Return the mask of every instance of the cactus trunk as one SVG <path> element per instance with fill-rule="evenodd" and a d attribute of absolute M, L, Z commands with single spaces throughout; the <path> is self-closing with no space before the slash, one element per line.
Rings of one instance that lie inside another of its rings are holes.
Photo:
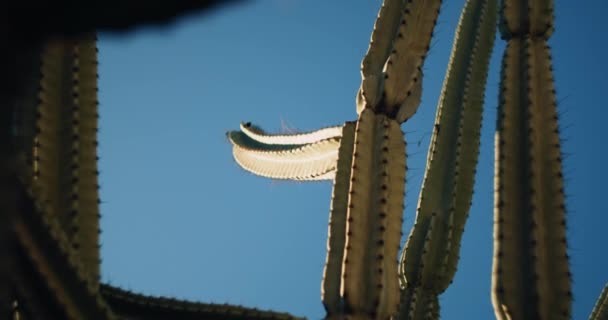
<path fill-rule="evenodd" d="M 572 299 L 566 239 L 566 217 L 561 153 L 556 100 L 553 80 L 550 50 L 547 42 L 553 30 L 552 1 L 531 1 L 522 3 L 508 0 L 503 2 L 501 13 L 501 32 L 507 43 L 503 59 L 496 141 L 495 206 L 493 284 L 493 303 L 497 319 L 566 319 L 570 317 Z"/>

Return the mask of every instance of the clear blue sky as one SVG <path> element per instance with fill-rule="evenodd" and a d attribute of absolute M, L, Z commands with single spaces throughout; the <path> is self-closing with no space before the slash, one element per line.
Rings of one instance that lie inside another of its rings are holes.
<path fill-rule="evenodd" d="M 189 17 L 166 28 L 143 29 L 123 36 L 100 35 L 100 143 L 103 281 L 139 292 L 211 302 L 228 303 L 284 311 L 318 320 L 325 314 L 320 301 L 320 281 L 325 258 L 326 239 L 331 182 L 303 183 L 273 181 L 248 174 L 235 164 L 224 132 L 238 128 L 239 121 L 252 121 L 271 131 L 310 130 L 355 119 L 355 95 L 360 83 L 359 66 L 381 1 L 259 0 L 206 15 Z M 606 130 L 608 115 L 606 100 L 608 77 L 606 36 L 608 3 L 603 0 L 574 1 L 556 0 L 556 31 L 551 41 L 564 142 L 568 203 L 569 246 L 574 277 L 574 319 L 586 319 L 608 276 L 607 235 L 608 219 Z M 490 295 L 492 242 L 493 134 L 495 127 L 499 63 L 504 43 L 497 39 L 488 82 L 477 182 L 470 217 L 464 234 L 460 265 L 452 286 L 440 297 L 442 319 L 493 319 Z M 455 27 L 464 0 L 444 2 L 431 51 L 426 62 L 422 105 L 416 115 L 403 126 L 408 142 L 408 176 L 404 233 L 408 234 L 412 223 L 440 87 L 443 80 Z"/>

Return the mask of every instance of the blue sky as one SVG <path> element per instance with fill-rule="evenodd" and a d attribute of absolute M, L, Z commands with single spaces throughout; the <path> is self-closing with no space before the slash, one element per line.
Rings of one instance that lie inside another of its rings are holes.
<path fill-rule="evenodd" d="M 168 27 L 141 29 L 122 36 L 100 34 L 100 145 L 103 281 L 142 293 L 211 302 L 229 303 L 288 312 L 316 320 L 325 315 L 320 300 L 320 283 L 325 256 L 327 225 L 331 191 L 331 182 L 304 183 L 273 181 L 248 174 L 235 164 L 224 132 L 238 128 L 239 121 L 251 121 L 271 131 L 311 130 L 355 119 L 355 95 L 360 83 L 359 66 L 381 1 L 259 0 L 206 15 L 187 17 Z M 607 114 L 605 99 L 608 80 L 608 48 L 605 42 L 607 2 L 600 0 L 587 0 L 585 4 L 556 0 L 556 31 L 551 41 L 563 136 L 571 264 L 574 275 L 574 319 L 586 319 L 608 276 L 607 240 L 608 208 L 606 193 L 608 153 L 604 142 Z M 485 319 L 493 317 L 490 296 L 492 241 L 493 136 L 495 125 L 499 64 L 504 42 L 497 38 L 488 80 L 477 181 L 469 220 L 465 230 L 459 268 L 452 286 L 440 297 L 442 319 Z M 464 0 L 445 1 L 429 56 L 426 61 L 422 103 L 416 115 L 402 126 L 408 142 L 408 174 L 404 234 L 410 234 L 438 97 L 452 43 L 453 34 Z"/>

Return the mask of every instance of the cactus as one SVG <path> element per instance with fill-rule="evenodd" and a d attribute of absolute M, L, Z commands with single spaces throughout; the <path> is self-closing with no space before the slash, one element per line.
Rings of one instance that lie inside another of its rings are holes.
<path fill-rule="evenodd" d="M 384 116 L 390 121 L 405 122 L 413 115 L 420 101 L 422 66 L 439 2 L 426 1 L 387 1 L 383 4 L 375 24 L 370 47 L 362 63 L 362 83 L 356 98 L 359 117 L 354 135 L 352 122 L 344 124 L 339 147 L 333 146 L 337 153 L 328 238 L 328 251 L 322 286 L 322 296 L 328 319 L 341 317 L 418 319 L 439 317 L 438 296 L 449 286 L 456 272 L 462 235 L 471 202 L 479 143 L 483 97 L 490 53 L 493 45 L 498 7 L 497 1 L 467 1 L 456 32 L 454 45 L 440 100 L 414 225 L 401 258 L 399 312 L 394 309 L 398 295 L 392 282 L 394 266 L 384 264 L 396 242 L 380 221 L 391 216 L 388 225 L 402 221 L 401 215 L 385 208 L 386 202 L 401 207 L 402 202 L 378 196 L 377 185 L 400 194 L 397 184 L 404 172 L 396 164 L 373 166 L 374 158 L 385 159 L 384 153 L 393 151 L 381 139 L 363 138 L 365 130 L 376 130 L 363 125 Z M 551 1 L 526 4 L 506 1 L 501 4 L 500 30 L 504 38 L 511 39 L 505 56 L 520 55 L 504 62 L 497 151 L 497 192 L 494 296 L 497 318 L 555 318 L 569 315 L 570 282 L 566 252 L 564 206 L 557 121 L 546 39 L 553 29 Z M 529 156 L 510 154 L 517 151 L 502 148 L 534 125 L 534 144 L 542 136 L 554 135 Z M 292 160 L 278 155 L 273 163 L 267 162 L 262 175 L 278 178 L 274 173 L 291 168 L 298 171 Z M 528 111 L 526 118 L 534 118 L 527 127 L 515 127 L 518 120 L 503 120 L 521 113 L 513 103 L 524 103 L 529 95 L 535 111 Z M 269 149 L 266 141 L 242 131 L 229 133 L 231 137 L 244 133 L 259 145 L 245 152 L 252 155 Z M 505 189 L 528 185 L 515 172 L 532 177 L 529 188 L 516 193 Z M 527 217 L 525 204 L 534 204 L 539 211 L 534 218 Z M 235 154 L 238 163 L 248 171 L 259 174 L 252 164 L 239 161 Z M 515 48 L 522 33 L 530 49 Z M 525 52 L 531 72 L 518 67 Z M 542 196 L 526 199 L 531 190 L 542 190 Z M 538 280 L 538 293 L 524 285 Z M 393 145 L 394 153 L 390 158 L 399 159 L 400 147 Z M 547 264 L 529 270 L 534 259 Z M 241 148 L 241 142 L 231 138 L 235 152 Z M 408 14 L 419 17 L 419 21 L 409 24 Z M 527 303 L 538 294 L 539 306 Z M 528 166 L 520 160 L 528 158 L 537 162 Z M 530 251 L 530 256 L 515 257 L 524 250 Z M 549 264 L 562 260 L 555 269 L 549 270 Z M 415 34 L 407 30 L 412 24 L 418 27 Z M 397 135 L 379 131 L 387 139 Z M 557 215 L 550 216 L 546 210 L 558 210 Z M 529 172 L 541 170 L 539 179 Z M 520 77 L 529 74 L 528 78 L 506 78 L 514 74 Z M 545 169 L 541 163 L 556 163 Z M 306 142 L 312 145 L 323 142 L 319 140 Z M 282 179 L 298 179 L 283 174 Z M 281 146 L 281 152 L 288 152 L 287 146 Z M 527 5 L 530 13 L 521 13 Z M 363 153 L 368 160 L 358 160 Z M 542 119 L 553 120 L 542 124 Z"/>
<path fill-rule="evenodd" d="M 553 30 L 553 1 L 502 1 L 499 11 L 496 0 L 468 0 L 461 17 L 439 103 L 414 225 L 398 262 L 405 194 L 406 150 L 401 123 L 408 125 L 420 104 L 424 62 L 442 1 L 438 0 L 385 0 L 379 13 L 361 69 L 362 82 L 356 97 L 357 120 L 303 134 L 273 135 L 247 122 L 228 134 L 236 163 L 252 173 L 270 178 L 307 181 L 330 180 L 334 182 L 329 222 L 326 260 L 320 294 L 329 319 L 439 319 L 440 312 L 439 295 L 449 286 L 457 269 L 462 235 L 471 202 L 478 151 L 484 88 L 498 10 L 500 15 L 499 29 L 508 46 L 504 52 L 496 138 L 495 243 L 492 299 L 498 319 L 558 319 L 571 317 L 570 277 L 565 234 L 565 211 L 559 134 L 548 40 Z M 48 319 L 180 318 L 263 319 L 298 319 L 288 314 L 229 305 L 199 303 L 134 293 L 99 283 L 99 218 L 96 158 L 97 83 L 94 29 L 121 29 L 153 21 L 162 22 L 191 7 L 207 7 L 216 1 L 187 1 L 176 5 L 151 3 L 139 16 L 115 16 L 114 3 L 104 3 L 102 10 L 81 16 L 78 4 L 50 7 L 69 19 L 43 19 L 36 31 L 19 36 L 0 33 L 11 46 L 8 55 L 10 85 L 0 86 L 3 107 L 0 118 L 0 262 L 0 318 Z M 589 319 L 606 319 L 607 288 L 603 289 Z M 11 29 L 30 20 L 2 19 Z M 18 13 L 24 10 L 18 5 L 11 7 Z"/>
<path fill-rule="evenodd" d="M 496 1 L 468 1 L 461 18 L 440 103 L 415 225 L 402 257 L 399 271 L 396 261 L 400 239 L 405 178 L 405 145 L 398 124 L 407 120 L 413 115 L 420 101 L 422 66 L 440 5 L 439 1 L 413 2 L 385 1 L 375 24 L 370 47 L 362 63 L 362 83 L 357 96 L 357 110 L 359 117 L 354 132 L 351 124 L 344 125 L 339 148 L 331 210 L 327 257 L 322 288 L 322 297 L 329 318 L 347 315 L 362 318 L 366 317 L 387 319 L 399 313 L 399 319 L 421 319 L 428 313 L 438 315 L 437 295 L 447 288 L 456 270 L 461 237 L 470 203 L 478 146 L 485 81 L 494 37 L 497 6 Z M 260 165 L 242 162 L 242 150 L 252 157 L 269 149 L 268 142 L 242 129 L 229 133 L 237 162 L 247 170 L 260 175 Z M 263 175 L 276 177 L 287 168 L 300 171 L 290 158 L 277 154 L 284 162 L 267 163 Z M 234 137 L 246 136 L 258 143 L 257 148 L 244 149 L 243 141 Z M 311 157 L 314 161 L 301 157 L 312 169 L 320 157 Z M 292 147 L 280 146 L 280 153 L 291 153 Z M 316 141 L 308 141 L 309 145 L 321 144 L 324 140 L 320 138 Z M 393 40 L 380 38 L 387 34 L 394 35 Z M 297 179 L 298 177 L 282 175 L 281 178 Z M 398 284 L 398 271 L 402 280 Z M 319 176 L 327 171 L 319 170 Z"/>
<path fill-rule="evenodd" d="M 566 239 L 565 203 L 556 97 L 553 82 L 550 49 L 547 42 L 553 30 L 553 14 L 552 1 L 521 2 L 505 0 L 502 4 L 500 30 L 507 43 L 503 58 L 496 141 L 495 212 L 493 282 L 493 301 L 496 317 L 500 319 L 570 319 L 572 298 Z"/>

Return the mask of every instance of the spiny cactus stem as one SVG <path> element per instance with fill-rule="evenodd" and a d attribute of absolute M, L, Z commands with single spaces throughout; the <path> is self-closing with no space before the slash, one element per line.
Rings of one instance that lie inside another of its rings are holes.
<path fill-rule="evenodd" d="M 422 66 L 427 53 L 434 28 L 441 4 L 441 0 L 417 0 L 413 1 L 385 0 L 375 23 L 368 52 L 362 62 L 362 83 L 357 96 L 357 113 L 361 113 L 366 108 L 370 108 L 379 113 L 385 114 L 401 123 L 405 121 L 414 114 L 419 105 L 422 88 Z"/>
<path fill-rule="evenodd" d="M 508 41 L 503 61 L 503 75 L 501 81 L 501 99 L 499 109 L 498 133 L 496 137 L 496 157 L 495 238 L 493 288 L 493 301 L 497 317 L 501 319 L 514 318 L 565 319 L 570 318 L 571 306 L 570 275 L 565 234 L 566 230 L 564 196 L 556 105 L 549 48 L 545 40 L 526 37 Z"/>
<path fill-rule="evenodd" d="M 350 311 L 352 315 L 365 315 L 382 319 L 389 317 L 397 311 L 399 292 L 396 260 L 401 232 L 405 174 L 405 144 L 399 124 L 383 115 L 377 115 L 370 109 L 366 109 L 361 114 L 357 123 L 350 181 L 347 214 L 345 251 L 342 270 L 342 283 L 341 292 L 345 302 L 345 310 Z"/>
<path fill-rule="evenodd" d="M 323 303 L 327 312 L 329 318 L 335 315 L 340 316 L 343 312 L 343 304 L 340 292 L 342 264 L 344 256 L 344 252 L 346 235 L 346 220 L 347 212 L 349 183 L 351 175 L 351 171 L 355 134 L 355 123 L 347 122 L 343 128 L 338 157 L 336 175 L 334 180 L 329 222 L 328 230 L 327 253 L 326 261 L 323 276 L 321 294 Z"/>

